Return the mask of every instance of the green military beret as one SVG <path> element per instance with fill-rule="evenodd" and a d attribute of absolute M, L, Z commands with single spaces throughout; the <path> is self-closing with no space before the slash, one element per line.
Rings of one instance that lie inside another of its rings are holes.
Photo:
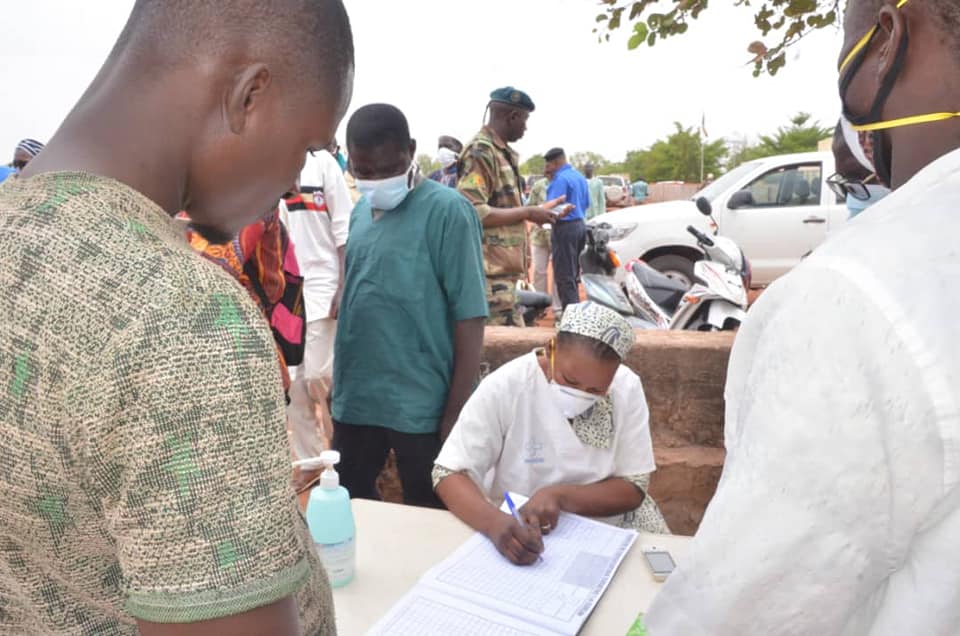
<path fill-rule="evenodd" d="M 523 109 L 532 112 L 536 109 L 532 100 L 526 93 L 511 86 L 507 86 L 495 90 L 490 93 L 490 102 L 496 102 L 503 103 Z"/>

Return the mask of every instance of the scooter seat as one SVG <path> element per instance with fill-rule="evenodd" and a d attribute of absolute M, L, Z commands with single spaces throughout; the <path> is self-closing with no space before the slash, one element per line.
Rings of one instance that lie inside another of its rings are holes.
<path fill-rule="evenodd" d="M 686 286 L 670 278 L 642 261 L 635 261 L 632 265 L 631 269 L 652 300 L 669 314 L 674 313 L 683 297 L 688 290 Z"/>
<path fill-rule="evenodd" d="M 540 310 L 545 309 L 551 305 L 553 301 L 551 295 L 539 292 L 522 290 L 517 290 L 517 304 L 527 308 Z"/>

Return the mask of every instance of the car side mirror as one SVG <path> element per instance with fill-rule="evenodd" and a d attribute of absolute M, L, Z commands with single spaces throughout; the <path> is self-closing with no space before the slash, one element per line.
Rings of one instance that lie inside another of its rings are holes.
<path fill-rule="evenodd" d="M 728 209 L 737 209 L 747 207 L 751 207 L 755 205 L 754 198 L 750 190 L 740 190 L 731 197 L 727 205 Z"/>
<path fill-rule="evenodd" d="M 698 209 L 703 215 L 708 217 L 712 215 L 712 207 L 710 201 L 705 198 L 701 196 L 697 198 L 695 202 Z"/>

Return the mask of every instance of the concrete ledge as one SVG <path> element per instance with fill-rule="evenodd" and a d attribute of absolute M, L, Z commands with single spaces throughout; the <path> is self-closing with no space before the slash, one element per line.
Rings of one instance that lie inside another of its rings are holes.
<path fill-rule="evenodd" d="M 701 521 L 705 510 L 714 493 L 723 468 L 725 453 L 723 449 L 700 446 L 678 448 L 655 448 L 657 468 L 651 479 L 650 494 L 658 504 L 674 534 L 694 535 Z"/>

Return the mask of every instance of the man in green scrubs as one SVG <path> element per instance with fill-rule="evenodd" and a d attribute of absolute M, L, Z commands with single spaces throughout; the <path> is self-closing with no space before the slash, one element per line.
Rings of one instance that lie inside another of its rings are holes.
<path fill-rule="evenodd" d="M 433 462 L 473 388 L 479 372 L 484 323 L 488 312 L 481 245 L 481 226 L 473 207 L 458 191 L 420 177 L 415 160 L 416 147 L 403 114 L 390 104 L 370 104 L 356 111 L 346 128 L 350 170 L 362 195 L 351 216 L 346 255 L 346 274 L 335 347 L 333 412 L 335 448 L 342 453 L 341 482 L 355 498 L 377 498 L 376 479 L 391 448 L 395 451 L 406 504 L 440 506 L 430 483 Z"/>

